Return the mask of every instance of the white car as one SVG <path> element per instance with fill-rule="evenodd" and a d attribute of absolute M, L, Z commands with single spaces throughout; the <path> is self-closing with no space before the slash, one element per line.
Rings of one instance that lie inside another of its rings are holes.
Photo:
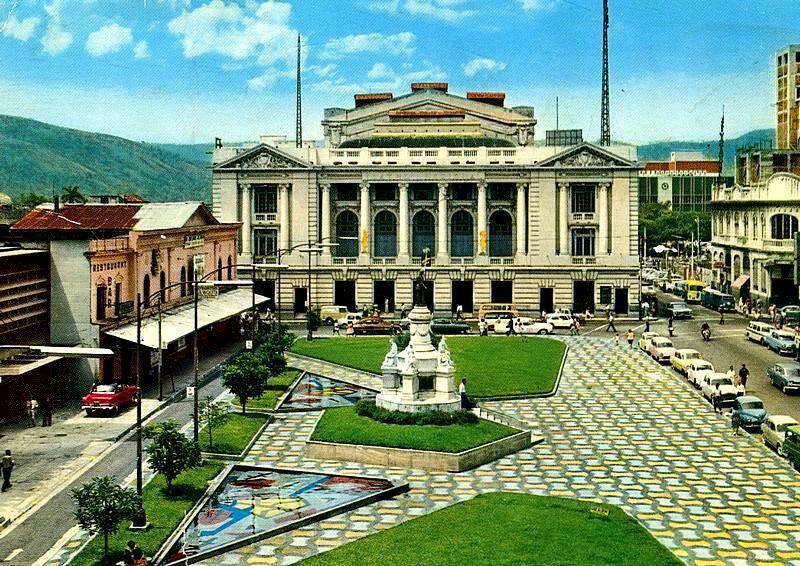
<path fill-rule="evenodd" d="M 700 385 L 704 376 L 709 373 L 714 373 L 714 369 L 713 364 L 705 360 L 694 360 L 688 365 L 686 374 L 688 380 L 694 387 L 698 388 Z"/>
<path fill-rule="evenodd" d="M 648 352 L 654 360 L 661 364 L 669 363 L 676 350 L 671 340 L 661 336 L 656 336 L 651 338 L 648 347 Z"/>
<path fill-rule="evenodd" d="M 654 332 L 643 332 L 638 342 L 638 346 L 640 350 L 647 352 L 649 344 L 651 338 L 658 336 L 658 333 Z"/>
<path fill-rule="evenodd" d="M 546 322 L 550 324 L 553 328 L 558 329 L 570 329 L 573 325 L 573 318 L 569 314 L 561 313 L 551 313 L 546 316 Z"/>
<path fill-rule="evenodd" d="M 710 372 L 705 374 L 701 382 L 700 387 L 702 394 L 708 401 L 713 402 L 713 397 L 718 397 L 718 404 L 721 406 L 725 404 L 732 404 L 738 396 L 744 394 L 743 388 L 736 386 L 727 374 L 716 372 Z"/>
<path fill-rule="evenodd" d="M 765 445 L 773 447 L 781 457 L 786 457 L 786 453 L 783 447 L 787 427 L 798 424 L 797 420 L 790 416 L 784 415 L 770 415 L 761 426 L 762 434 L 762 438 Z"/>
<path fill-rule="evenodd" d="M 641 290 L 641 294 L 644 295 L 655 295 L 656 291 L 655 286 L 651 285 L 642 285 Z"/>
<path fill-rule="evenodd" d="M 553 333 L 553 325 L 548 322 L 539 322 L 527 317 L 519 317 L 514 320 L 518 321 L 515 327 L 518 334 L 539 334 L 541 335 Z M 506 334 L 510 320 L 508 319 L 499 319 L 494 322 L 494 332 L 497 334 Z"/>
<path fill-rule="evenodd" d="M 338 320 L 339 324 L 343 327 L 347 327 L 350 323 L 354 323 L 360 321 L 363 316 L 359 313 L 349 313 L 343 317 Z"/>

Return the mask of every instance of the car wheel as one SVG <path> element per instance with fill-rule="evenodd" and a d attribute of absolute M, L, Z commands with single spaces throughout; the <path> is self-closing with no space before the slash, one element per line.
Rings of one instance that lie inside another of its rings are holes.
<path fill-rule="evenodd" d="M 327 326 L 331 326 L 334 324 L 334 320 L 331 318 L 329 317 L 325 319 L 325 323 Z"/>
<path fill-rule="evenodd" d="M 546 329 L 543 329 L 539 331 L 538 330 L 538 334 L 542 335 L 546 335 L 548 333 Z"/>
<path fill-rule="evenodd" d="M 95 413 L 93 410 L 87 409 L 86 410 L 86 416 L 89 417 L 93 417 Z"/>
<path fill-rule="evenodd" d="M 787 453 L 782 444 L 778 444 L 776 448 L 778 455 L 784 458 L 787 457 Z"/>

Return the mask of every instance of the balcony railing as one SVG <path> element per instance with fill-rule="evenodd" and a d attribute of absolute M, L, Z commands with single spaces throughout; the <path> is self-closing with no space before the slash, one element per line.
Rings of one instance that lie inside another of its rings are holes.
<path fill-rule="evenodd" d="M 333 265 L 357 265 L 357 257 L 333 257 L 332 260 Z"/>
<path fill-rule="evenodd" d="M 780 248 L 790 250 L 794 248 L 794 241 L 790 239 L 789 240 L 769 239 L 763 239 L 764 245 L 766 247 Z"/>
<path fill-rule="evenodd" d="M 591 212 L 584 213 L 572 213 L 572 222 L 593 222 L 595 219 L 595 213 Z"/>
<path fill-rule="evenodd" d="M 254 221 L 257 223 L 273 223 L 278 222 L 277 213 L 254 213 Z"/>
<path fill-rule="evenodd" d="M 89 245 L 89 252 L 111 252 L 124 251 L 129 249 L 129 242 L 127 238 L 108 238 L 110 239 L 90 240 Z"/>
<path fill-rule="evenodd" d="M 597 257 L 572 257 L 571 259 L 572 265 L 596 265 L 597 261 Z"/>

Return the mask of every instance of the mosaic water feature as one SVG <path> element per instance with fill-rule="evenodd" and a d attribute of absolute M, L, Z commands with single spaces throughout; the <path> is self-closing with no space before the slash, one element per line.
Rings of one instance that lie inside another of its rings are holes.
<path fill-rule="evenodd" d="M 349 383 L 311 373 L 306 372 L 299 379 L 289 394 L 277 409 L 281 411 L 290 411 L 324 409 L 354 405 L 359 399 L 374 399 L 377 393 L 376 391 Z"/>
<path fill-rule="evenodd" d="M 312 473 L 306 471 L 234 466 L 219 486 L 201 507 L 195 517 L 180 527 L 184 533 L 172 547 L 165 562 L 169 564 L 184 564 L 197 561 L 322 519 L 390 496 L 407 489 L 407 485 L 397 486 L 385 479 Z"/>

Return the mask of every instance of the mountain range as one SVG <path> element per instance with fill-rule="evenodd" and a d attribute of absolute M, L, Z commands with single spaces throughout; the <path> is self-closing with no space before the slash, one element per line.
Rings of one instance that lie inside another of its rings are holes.
<path fill-rule="evenodd" d="M 199 200 L 210 202 L 210 155 L 214 144 L 156 144 L 132 141 L 124 138 L 61 127 L 21 117 L 0 115 L 0 143 L 4 149 L 0 152 L 0 191 L 13 196 L 31 192 L 49 196 L 67 186 L 78 186 L 84 195 L 134 193 L 152 201 Z M 718 153 L 718 140 L 706 141 L 663 141 L 638 146 L 639 161 L 668 160 L 672 151 L 700 151 L 715 159 Z M 772 130 L 761 128 L 725 142 L 725 171 L 732 171 L 736 148 L 770 142 L 775 138 Z"/>

